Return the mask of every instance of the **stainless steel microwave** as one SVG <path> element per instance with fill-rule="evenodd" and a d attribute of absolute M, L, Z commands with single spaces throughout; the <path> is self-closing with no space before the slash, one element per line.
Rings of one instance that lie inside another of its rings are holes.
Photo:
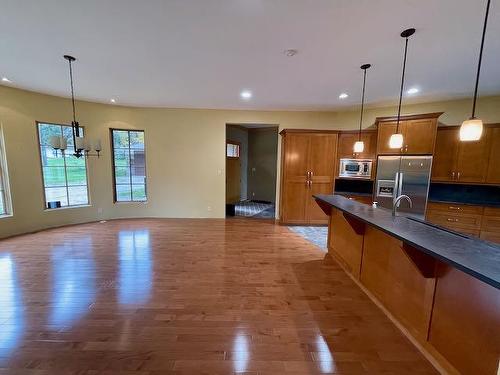
<path fill-rule="evenodd" d="M 339 177 L 349 178 L 370 179 L 371 177 L 372 167 L 373 161 L 368 159 L 340 159 Z"/>

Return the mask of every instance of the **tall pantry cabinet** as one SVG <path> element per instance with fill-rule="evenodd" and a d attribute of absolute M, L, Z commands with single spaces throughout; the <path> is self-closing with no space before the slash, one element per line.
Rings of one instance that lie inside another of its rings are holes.
<path fill-rule="evenodd" d="M 282 140 L 280 218 L 280 222 L 284 224 L 328 224 L 328 218 L 316 203 L 313 194 L 333 194 L 334 186 L 334 179 L 338 137 L 338 131 L 287 130 L 286 129 L 281 132 Z"/>

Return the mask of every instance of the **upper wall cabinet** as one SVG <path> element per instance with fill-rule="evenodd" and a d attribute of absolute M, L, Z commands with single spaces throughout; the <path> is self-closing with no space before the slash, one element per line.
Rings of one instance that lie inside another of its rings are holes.
<path fill-rule="evenodd" d="M 389 139 L 396 131 L 397 120 L 393 118 L 381 118 L 377 119 L 378 132 L 377 145 L 377 154 L 411 154 L 415 155 L 424 154 L 433 154 L 435 145 L 438 118 L 442 113 L 427 114 L 411 116 L 402 116 L 399 127 L 399 131 L 403 136 L 403 147 L 400 149 L 393 149 L 389 148 Z"/>
<path fill-rule="evenodd" d="M 435 150 L 433 159 L 432 172 L 431 177 L 432 181 L 455 181 L 456 168 L 455 166 L 458 152 L 459 134 L 459 130 L 455 127 L 444 127 L 438 129 L 437 133 Z"/>
<path fill-rule="evenodd" d="M 353 148 L 355 143 L 359 138 L 359 133 L 351 131 L 341 132 L 339 135 L 338 158 L 348 158 L 371 159 L 376 159 L 376 152 L 377 134 L 376 130 L 364 130 L 361 134 L 361 139 L 364 143 L 364 151 L 361 153 L 354 153 Z"/>
<path fill-rule="evenodd" d="M 494 162 L 500 160 L 500 127 L 494 126 L 486 126 L 483 135 L 479 141 L 467 142 L 461 142 L 459 139 L 459 127 L 442 127 L 438 129 L 436 143 L 431 179 L 435 182 L 478 183 L 500 183 L 498 162 Z"/>
<path fill-rule="evenodd" d="M 500 126 L 498 127 L 493 127 L 489 129 L 490 141 L 490 151 L 488 168 L 487 177 L 487 183 L 496 184 L 500 184 Z"/>

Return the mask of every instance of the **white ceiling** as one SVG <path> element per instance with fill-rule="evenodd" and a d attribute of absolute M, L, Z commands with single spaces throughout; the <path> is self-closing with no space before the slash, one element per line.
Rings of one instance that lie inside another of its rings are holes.
<path fill-rule="evenodd" d="M 79 99 L 107 102 L 113 97 L 122 105 L 207 108 L 322 110 L 351 106 L 360 103 L 361 63 L 372 63 L 367 82 L 367 101 L 372 104 L 395 102 L 398 95 L 404 40 L 398 35 L 404 28 L 415 27 L 417 31 L 410 41 L 406 87 L 417 86 L 422 92 L 408 100 L 418 101 L 471 96 L 473 87 L 486 0 L 163 0 L 0 0 L 0 75 L 13 80 L 12 86 L 67 97 L 69 88 L 67 66 L 62 54 L 73 54 L 78 60 L 75 64 L 76 94 Z M 479 94 L 500 94 L 500 1 L 492 1 Z M 250 101 L 241 101 L 239 94 L 245 88 L 255 94 Z M 282 52 L 289 47 L 300 51 L 295 57 L 286 57 Z M 342 91 L 351 96 L 342 102 L 337 98 Z"/>

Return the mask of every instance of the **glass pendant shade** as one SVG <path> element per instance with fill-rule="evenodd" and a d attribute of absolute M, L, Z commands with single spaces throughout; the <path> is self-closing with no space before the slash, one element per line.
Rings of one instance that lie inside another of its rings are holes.
<path fill-rule="evenodd" d="M 63 152 L 64 151 L 67 149 L 67 141 L 65 137 L 60 137 L 60 148 Z"/>
<path fill-rule="evenodd" d="M 85 141 L 83 137 L 76 137 L 76 149 L 79 150 L 84 150 L 85 148 Z"/>
<path fill-rule="evenodd" d="M 60 146 L 61 137 L 57 136 L 52 136 L 49 138 L 49 142 L 52 148 L 56 150 L 60 149 L 61 144 Z"/>
<path fill-rule="evenodd" d="M 403 145 L 403 135 L 401 134 L 392 134 L 389 140 L 389 148 L 394 149 L 400 149 Z"/>
<path fill-rule="evenodd" d="M 476 141 L 480 139 L 483 131 L 483 123 L 481 119 L 472 118 L 463 122 L 460 128 L 460 141 Z"/>
<path fill-rule="evenodd" d="M 364 150 L 364 142 L 362 141 L 356 141 L 354 144 L 354 153 L 362 153 Z"/>

